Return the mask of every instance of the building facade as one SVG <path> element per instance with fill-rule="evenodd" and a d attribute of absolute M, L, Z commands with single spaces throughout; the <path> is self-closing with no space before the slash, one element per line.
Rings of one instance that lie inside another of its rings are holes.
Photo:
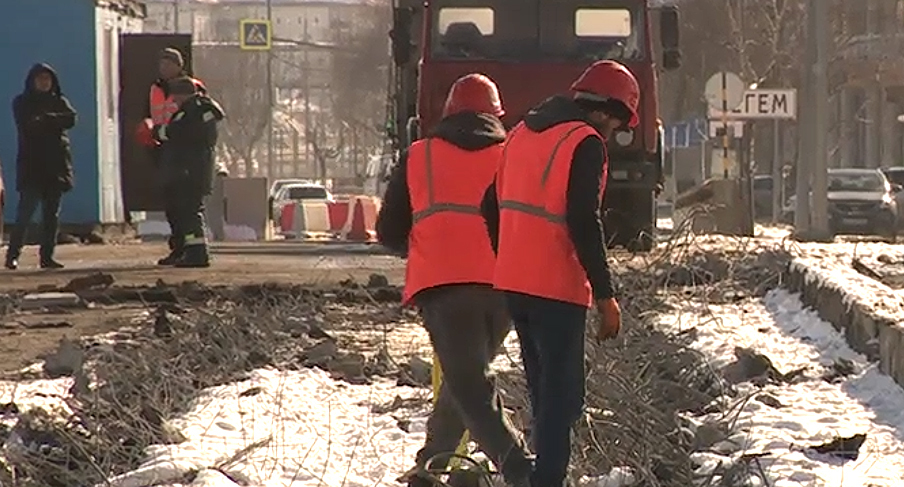
<path fill-rule="evenodd" d="M 7 100 L 2 106 L 9 107 L 9 101 L 23 90 L 23 81 L 30 66 L 38 62 L 47 62 L 58 71 L 63 91 L 78 113 L 78 125 L 70 132 L 76 186 L 63 200 L 61 222 L 70 225 L 114 224 L 124 221 L 120 179 L 119 78 L 119 36 L 124 33 L 141 32 L 144 6 L 133 0 L 31 0 L 5 3 L 5 14 L 14 19 L 0 33 L 0 59 L 5 60 L 4 76 L 0 77 L 0 96 Z M 16 130 L 11 114 L 0 116 L 0 159 L 5 180 L 15 182 L 16 161 Z M 16 198 L 11 197 L 3 213 L 8 222 L 12 220 L 16 210 Z"/>
<path fill-rule="evenodd" d="M 904 165 L 904 124 L 898 119 L 904 112 L 904 59 L 900 54 L 904 48 L 904 0 L 864 0 L 857 2 L 842 2 L 843 32 L 833 69 L 841 88 L 835 99 L 835 138 L 838 147 L 830 147 L 833 165 L 845 167 L 876 167 Z"/>

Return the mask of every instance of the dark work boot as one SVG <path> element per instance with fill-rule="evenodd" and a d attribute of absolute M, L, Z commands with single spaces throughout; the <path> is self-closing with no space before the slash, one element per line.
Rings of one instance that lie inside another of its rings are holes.
<path fill-rule="evenodd" d="M 11 256 L 7 256 L 5 260 L 5 268 L 9 270 L 16 270 L 18 267 L 18 262 L 17 258 Z"/>
<path fill-rule="evenodd" d="M 175 263 L 175 267 L 180 268 L 205 268 L 210 266 L 210 259 L 207 244 L 202 245 L 193 245 L 187 246 L 181 258 Z"/>
<path fill-rule="evenodd" d="M 162 266 L 172 266 L 176 264 L 182 257 L 183 253 L 184 253 L 182 249 L 174 249 L 165 257 L 157 261 L 157 265 Z"/>
<path fill-rule="evenodd" d="M 41 259 L 40 266 L 41 269 L 60 269 L 64 268 L 64 265 L 58 262 L 51 258 L 47 259 Z"/>

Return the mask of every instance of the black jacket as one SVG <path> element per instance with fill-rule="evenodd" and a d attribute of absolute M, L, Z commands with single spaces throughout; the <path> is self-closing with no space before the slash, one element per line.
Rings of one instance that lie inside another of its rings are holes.
<path fill-rule="evenodd" d="M 614 294 L 610 270 L 608 266 L 599 199 L 599 191 L 604 165 L 607 161 L 606 150 L 601 138 L 588 136 L 576 146 L 572 159 L 566 197 L 566 224 L 575 248 L 578 258 L 588 277 L 595 299 L 611 298 Z M 545 101 L 530 111 L 524 118 L 525 127 L 534 132 L 541 132 L 560 124 L 575 121 L 590 123 L 585 112 L 569 98 L 557 96 Z M 499 212 L 495 181 L 485 194 L 481 209 L 487 224 L 494 250 L 498 249 Z M 517 161 L 508 161 L 508 164 L 517 164 Z"/>
<path fill-rule="evenodd" d="M 160 155 L 160 164 L 164 186 L 182 188 L 210 195 L 215 164 L 215 149 L 218 138 L 218 123 L 226 117 L 222 108 L 216 101 L 204 94 L 196 94 L 185 100 L 167 125 L 155 127 L 154 135 L 161 142 Z"/>
<path fill-rule="evenodd" d="M 403 152 L 390 177 L 376 224 L 377 238 L 382 245 L 401 255 L 407 255 L 408 239 L 412 226 L 412 209 L 407 181 L 407 152 Z M 466 151 L 476 151 L 504 142 L 506 133 L 501 121 L 492 115 L 464 112 L 444 118 L 428 136 L 444 140 Z"/>
<path fill-rule="evenodd" d="M 76 124 L 76 113 L 68 100 L 62 93 L 58 77 L 54 69 L 46 64 L 35 64 L 28 73 L 23 92 L 13 99 L 12 108 L 18 134 L 17 175 L 16 181 L 18 190 L 56 191 L 67 192 L 73 187 L 73 172 L 70 142 L 67 131 Z M 34 78 L 41 72 L 49 73 L 53 80 L 53 87 L 48 93 L 37 92 L 34 88 Z"/>

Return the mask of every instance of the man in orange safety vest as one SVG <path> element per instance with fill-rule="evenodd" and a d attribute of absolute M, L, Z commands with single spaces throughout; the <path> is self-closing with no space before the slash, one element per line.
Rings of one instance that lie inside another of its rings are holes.
<path fill-rule="evenodd" d="M 571 86 L 571 96 L 555 96 L 534 107 L 510 133 L 494 184 L 487 190 L 482 208 L 497 256 L 494 278 L 495 288 L 505 291 L 508 308 L 518 335 L 534 418 L 532 436 L 536 459 L 531 481 L 533 487 L 562 487 L 570 459 L 570 430 L 580 416 L 584 398 L 584 344 L 587 309 L 595 303 L 601 315 L 597 338 L 615 338 L 621 326 L 621 312 L 615 298 L 608 265 L 600 209 L 607 178 L 606 141 L 616 128 L 637 126 L 639 86 L 632 72 L 615 61 L 599 61 L 590 66 Z"/>
<path fill-rule="evenodd" d="M 408 257 L 403 301 L 418 306 L 443 374 L 443 382 L 427 425 L 426 443 L 416 456 L 416 466 L 405 477 L 411 487 L 430 486 L 432 482 L 423 470 L 427 463 L 434 467 L 444 467 L 467 429 L 480 446 L 501 469 L 506 480 L 513 485 L 526 485 L 532 468 L 526 448 L 508 422 L 489 372 L 489 366 L 511 328 L 502 294 L 493 289 L 494 256 L 480 211 L 482 195 L 495 175 L 506 133 L 502 123 L 503 108 L 496 85 L 485 75 L 471 74 L 456 80 L 447 97 L 442 120 L 427 137 L 412 144 L 391 176 L 376 227 L 379 240 L 385 246 Z"/>
<path fill-rule="evenodd" d="M 169 91 L 169 81 L 187 76 L 183 55 L 178 49 L 170 47 L 161 51 L 158 61 L 158 66 L 160 77 L 151 86 L 149 96 L 148 117 L 139 128 L 139 141 L 152 148 L 154 161 L 159 165 L 160 151 L 159 143 L 149 135 L 145 136 L 146 128 L 150 126 L 151 133 L 157 133 L 160 127 L 167 125 L 173 116 L 180 108 L 174 96 Z M 184 252 L 185 244 L 181 236 L 185 234 L 177 217 L 179 211 L 177 202 L 179 198 L 170 194 L 167 188 L 164 188 L 166 202 L 165 209 L 165 215 L 171 230 L 171 235 L 168 241 L 170 254 L 158 261 L 158 265 L 167 266 L 177 264 Z M 205 93 L 206 89 L 201 81 L 195 78 L 190 78 L 196 89 L 200 93 Z"/>

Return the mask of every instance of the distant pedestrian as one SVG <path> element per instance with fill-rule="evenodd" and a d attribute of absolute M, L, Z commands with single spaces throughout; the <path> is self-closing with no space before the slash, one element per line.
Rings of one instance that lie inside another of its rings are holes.
<path fill-rule="evenodd" d="M 226 116 L 218 103 L 202 92 L 192 78 L 182 77 L 168 81 L 168 90 L 178 109 L 167 124 L 155 127 L 154 136 L 161 143 L 160 166 L 164 182 L 164 188 L 171 210 L 171 224 L 176 232 L 174 236 L 182 246 L 180 254 L 172 265 L 189 268 L 208 267 L 210 262 L 207 242 L 204 204 L 207 196 L 211 194 L 215 168 L 215 151 L 218 135 L 218 123 Z"/>
<path fill-rule="evenodd" d="M 58 234 L 60 209 L 62 195 L 73 188 L 73 170 L 68 132 L 76 124 L 76 112 L 62 92 L 57 73 L 48 64 L 35 64 L 28 73 L 23 92 L 13 100 L 13 112 L 18 134 L 18 149 L 16 171 L 16 187 L 19 193 L 19 199 L 14 230 L 11 235 L 5 262 L 6 269 L 17 269 L 26 230 L 38 205 L 42 207 L 42 231 L 40 243 L 40 267 L 46 269 L 58 269 L 64 266 L 53 259 Z"/>
<path fill-rule="evenodd" d="M 183 55 L 178 49 L 171 47 L 161 51 L 158 56 L 158 71 L 160 76 L 150 87 L 147 117 L 142 123 L 142 129 L 149 126 L 153 132 L 169 123 L 179 108 L 179 103 L 170 91 L 169 82 L 176 79 L 187 77 L 198 92 L 205 93 L 206 89 L 200 80 L 188 76 Z M 178 226 L 176 215 L 179 211 L 179 196 L 166 192 L 166 186 L 164 190 L 165 208 L 165 215 L 171 230 L 171 236 L 168 241 L 170 252 L 167 256 L 158 261 L 158 265 L 174 265 L 181 258 L 184 251 L 184 243 L 179 236 L 185 234 Z M 151 147 L 153 151 L 152 158 L 159 168 L 161 160 L 161 145 L 151 137 L 143 138 L 139 141 Z"/>

